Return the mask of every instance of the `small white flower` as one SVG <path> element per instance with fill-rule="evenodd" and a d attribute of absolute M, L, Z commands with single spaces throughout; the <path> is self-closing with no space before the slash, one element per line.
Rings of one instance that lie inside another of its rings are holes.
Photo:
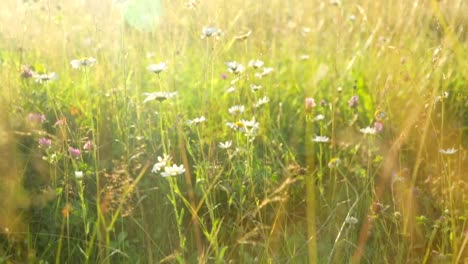
<path fill-rule="evenodd" d="M 82 66 L 85 67 L 90 66 L 94 66 L 96 62 L 96 59 L 92 57 L 88 57 L 88 58 L 75 59 L 70 62 L 72 68 L 77 69 L 81 68 Z"/>
<path fill-rule="evenodd" d="M 82 179 L 84 175 L 83 171 L 75 171 L 75 177 L 78 179 Z"/>
<path fill-rule="evenodd" d="M 357 218 L 352 216 L 348 216 L 345 220 L 346 223 L 351 224 L 356 224 L 358 223 L 358 219 Z"/>
<path fill-rule="evenodd" d="M 251 84 L 250 87 L 253 92 L 255 92 L 261 89 L 263 87 L 260 85 Z"/>
<path fill-rule="evenodd" d="M 245 106 L 241 105 L 237 105 L 230 107 L 228 110 L 228 112 L 232 115 L 237 115 L 242 114 L 245 110 Z"/>
<path fill-rule="evenodd" d="M 164 62 L 159 62 L 161 63 L 153 64 L 150 65 L 146 68 L 150 71 L 154 73 L 158 74 L 167 69 L 167 64 Z"/>
<path fill-rule="evenodd" d="M 257 108 L 269 102 L 269 98 L 267 96 L 263 96 L 265 97 L 259 99 L 254 105 L 255 108 Z"/>
<path fill-rule="evenodd" d="M 231 93 L 236 91 L 236 87 L 233 86 L 229 87 L 226 91 L 227 93 Z"/>
<path fill-rule="evenodd" d="M 274 69 L 270 67 L 265 67 L 262 72 L 255 73 L 255 77 L 260 78 L 261 78 L 268 75 L 274 71 Z"/>
<path fill-rule="evenodd" d="M 151 93 L 143 93 L 144 96 L 147 96 L 143 102 L 144 103 L 155 100 L 159 101 L 163 101 L 174 97 L 176 96 L 177 92 L 155 92 Z"/>
<path fill-rule="evenodd" d="M 202 30 L 202 35 L 201 37 L 202 39 L 214 36 L 214 37 L 218 37 L 222 35 L 222 31 L 220 29 L 213 27 L 204 27 Z"/>
<path fill-rule="evenodd" d="M 155 173 L 159 172 L 162 168 L 168 166 L 170 162 L 171 158 L 169 155 L 165 154 L 162 156 L 164 157 L 158 156 L 158 162 L 155 163 L 152 169 L 152 172 Z"/>
<path fill-rule="evenodd" d="M 258 60 L 253 60 L 249 61 L 248 66 L 251 67 L 256 68 L 254 69 L 261 68 L 264 64 L 264 62 L 260 60 L 256 59 Z"/>
<path fill-rule="evenodd" d="M 206 121 L 206 118 L 203 116 L 195 118 L 192 120 L 188 120 L 187 123 L 189 125 L 197 125 L 201 123 Z"/>
<path fill-rule="evenodd" d="M 256 119 L 249 120 L 245 120 L 243 119 L 234 123 L 228 122 L 225 124 L 232 129 L 238 131 L 242 132 L 248 136 L 255 136 L 257 132 L 259 127 L 259 123 L 254 120 Z"/>
<path fill-rule="evenodd" d="M 321 143 L 325 143 L 330 141 L 330 138 L 325 136 L 315 136 L 312 140 L 312 141 Z"/>
<path fill-rule="evenodd" d="M 448 149 L 441 149 L 440 148 L 439 153 L 447 155 L 452 155 L 456 153 L 457 151 L 458 153 L 458 150 L 454 148 L 450 148 Z"/>
<path fill-rule="evenodd" d="M 35 82 L 41 83 L 58 79 L 58 75 L 54 72 L 47 74 L 36 74 L 38 73 L 33 74 L 33 78 L 37 81 Z"/>
<path fill-rule="evenodd" d="M 376 134 L 376 129 L 373 127 L 368 127 L 360 129 L 360 131 L 361 133 L 371 135 Z"/>
<path fill-rule="evenodd" d="M 233 62 L 227 62 L 226 64 L 228 68 L 228 72 L 229 71 L 232 73 L 239 74 L 243 72 L 244 72 L 245 69 L 243 65 L 235 61 L 231 61 Z"/>
<path fill-rule="evenodd" d="M 224 142 L 225 143 L 221 142 L 220 142 L 218 146 L 223 149 L 227 149 L 231 147 L 232 145 L 232 141 L 231 140 Z"/>
<path fill-rule="evenodd" d="M 310 59 L 310 56 L 306 54 L 303 54 L 299 56 L 299 59 L 302 60 L 306 60 Z"/>
<path fill-rule="evenodd" d="M 312 120 L 316 121 L 320 121 L 325 119 L 325 116 L 321 114 L 318 115 Z"/>
<path fill-rule="evenodd" d="M 162 172 L 161 173 L 161 174 L 163 177 L 176 176 L 181 174 L 185 172 L 185 169 L 183 165 L 178 166 L 175 164 L 173 164 L 172 167 L 165 167 L 164 170 L 166 171 Z"/>

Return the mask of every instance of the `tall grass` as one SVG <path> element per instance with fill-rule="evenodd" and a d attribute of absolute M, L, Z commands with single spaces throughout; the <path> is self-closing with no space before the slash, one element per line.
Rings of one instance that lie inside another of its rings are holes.
<path fill-rule="evenodd" d="M 2 81 L 0 112 L 0 263 L 404 263 L 464 263 L 468 260 L 467 247 L 467 95 L 467 4 L 463 0 L 447 1 L 162 1 L 159 20 L 145 30 L 134 28 L 125 13 L 133 2 L 115 3 L 108 1 L 3 1 L 0 13 L 0 76 Z M 73 68 L 70 61 L 86 57 L 96 58 L 96 65 Z M 148 68 L 149 64 L 167 62 L 167 69 L 153 74 Z M 37 81 L 38 74 L 56 72 L 58 79 Z M 201 37 L 205 27 L 214 27 L 223 33 Z M 245 71 L 228 70 L 232 60 L 244 65 Z M 256 58 L 265 63 L 257 68 L 247 65 Z M 162 92 L 157 99 L 149 100 L 148 93 Z M 244 106 L 235 114 L 228 112 L 232 106 Z"/>

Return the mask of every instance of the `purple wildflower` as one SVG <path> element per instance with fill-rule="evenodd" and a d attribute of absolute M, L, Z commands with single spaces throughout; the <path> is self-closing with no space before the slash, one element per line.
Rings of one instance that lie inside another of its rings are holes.
<path fill-rule="evenodd" d="M 44 137 L 43 137 L 38 140 L 38 142 L 40 147 L 49 148 L 50 148 L 51 144 L 52 144 L 52 140 Z"/>
<path fill-rule="evenodd" d="M 69 147 L 69 150 L 68 148 L 70 155 L 74 158 L 76 158 L 80 156 L 81 154 L 81 153 L 80 149 L 71 147 Z"/>
<path fill-rule="evenodd" d="M 379 133 L 383 131 L 383 124 L 380 122 L 375 122 L 374 125 L 374 127 L 377 133 Z"/>
<path fill-rule="evenodd" d="M 351 108 L 355 108 L 359 105 L 358 100 L 359 102 L 359 97 L 355 95 L 353 96 L 352 96 L 350 100 L 349 99 L 348 103 Z"/>
<path fill-rule="evenodd" d="M 313 98 L 309 97 L 305 99 L 305 106 L 306 112 L 310 112 L 316 105 L 315 100 Z"/>
<path fill-rule="evenodd" d="M 38 113 L 30 113 L 28 116 L 28 120 L 31 122 L 39 123 L 43 123 L 46 119 L 45 115 Z"/>
<path fill-rule="evenodd" d="M 86 142 L 85 143 L 83 147 L 84 150 L 88 151 L 92 150 L 93 146 L 92 140 L 91 142 L 90 140 Z"/>

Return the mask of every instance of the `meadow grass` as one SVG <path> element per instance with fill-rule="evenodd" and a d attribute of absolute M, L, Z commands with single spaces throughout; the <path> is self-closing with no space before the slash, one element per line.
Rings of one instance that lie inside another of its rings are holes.
<path fill-rule="evenodd" d="M 0 12 L 0 155 L 0 263 L 466 263 L 468 259 L 467 135 L 468 121 L 468 41 L 468 4 L 462 0 L 446 1 L 278 1 L 231 0 L 221 1 L 140 1 L 148 6 L 136 7 L 133 1 L 25 1 L 3 0 Z M 137 29 L 133 22 L 159 18 Z"/>

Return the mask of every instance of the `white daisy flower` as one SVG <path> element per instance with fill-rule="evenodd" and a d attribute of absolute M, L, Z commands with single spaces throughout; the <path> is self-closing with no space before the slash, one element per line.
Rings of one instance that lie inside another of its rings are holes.
<path fill-rule="evenodd" d="M 230 107 L 228 110 L 231 115 L 237 115 L 242 114 L 245 110 L 245 106 L 243 105 L 237 105 Z"/>
<path fill-rule="evenodd" d="M 325 119 L 325 116 L 321 114 L 318 115 L 312 120 L 316 121 L 320 121 Z"/>
<path fill-rule="evenodd" d="M 231 93 L 236 91 L 236 87 L 233 86 L 229 87 L 226 91 L 227 93 Z"/>
<path fill-rule="evenodd" d="M 220 29 L 213 27 L 203 27 L 202 31 L 202 35 L 201 37 L 202 39 L 212 37 L 212 36 L 217 37 L 222 35 L 222 31 Z"/>
<path fill-rule="evenodd" d="M 189 125 L 197 125 L 201 123 L 206 121 L 207 119 L 203 116 L 195 118 L 192 120 L 188 120 L 187 123 Z"/>
<path fill-rule="evenodd" d="M 78 179 L 82 179 L 84 175 L 83 171 L 75 171 L 75 177 Z"/>
<path fill-rule="evenodd" d="M 239 74 L 243 72 L 244 72 L 245 69 L 243 65 L 235 61 L 231 61 L 233 62 L 227 62 L 226 64 L 228 68 L 228 70 L 232 73 Z"/>
<path fill-rule="evenodd" d="M 163 177 L 176 176 L 181 174 L 185 172 L 185 169 L 183 165 L 178 166 L 175 164 L 173 164 L 172 167 L 168 167 L 168 166 L 164 168 L 164 172 L 161 172 L 161 174 Z"/>
<path fill-rule="evenodd" d="M 439 153 L 447 155 L 452 155 L 456 153 L 457 151 L 458 153 L 458 150 L 454 148 L 450 148 L 448 149 L 441 149 L 440 148 Z"/>
<path fill-rule="evenodd" d="M 265 97 L 259 99 L 254 105 L 255 108 L 257 108 L 269 102 L 269 98 L 267 96 L 263 96 Z"/>
<path fill-rule="evenodd" d="M 255 92 L 261 89 L 263 87 L 261 85 L 251 84 L 250 87 L 253 92 Z"/>
<path fill-rule="evenodd" d="M 255 73 L 255 77 L 260 78 L 261 78 L 268 75 L 274 71 L 274 69 L 270 67 L 265 67 L 262 72 Z"/>
<path fill-rule="evenodd" d="M 218 146 L 223 149 L 227 149 L 231 147 L 232 145 L 232 141 L 231 140 L 224 142 L 220 142 Z"/>
<path fill-rule="evenodd" d="M 93 66 L 95 65 L 96 61 L 96 59 L 92 57 L 86 57 L 88 58 L 75 59 L 70 62 L 72 68 L 74 69 L 78 69 L 82 67 Z"/>
<path fill-rule="evenodd" d="M 361 133 L 371 135 L 376 134 L 376 130 L 375 127 L 368 127 L 360 129 L 360 131 Z"/>
<path fill-rule="evenodd" d="M 330 141 L 330 138 L 325 136 L 315 136 L 312 140 L 312 141 L 321 143 L 325 143 Z"/>
<path fill-rule="evenodd" d="M 256 59 L 258 60 L 253 60 L 249 61 L 248 66 L 251 67 L 255 68 L 256 69 L 261 68 L 264 64 L 264 62 L 260 60 Z"/>
<path fill-rule="evenodd" d="M 345 222 L 352 225 L 352 224 L 356 224 L 358 223 L 358 219 L 357 218 L 352 216 L 348 216 L 345 220 Z"/>
<path fill-rule="evenodd" d="M 54 72 L 47 74 L 36 74 L 38 73 L 33 74 L 33 78 L 37 81 L 35 82 L 41 83 L 49 81 L 52 81 L 58 79 L 58 74 L 57 74 Z"/>
<path fill-rule="evenodd" d="M 158 162 L 155 163 L 153 167 L 151 172 L 156 173 L 160 171 L 163 168 L 169 165 L 171 158 L 169 155 L 165 154 L 164 153 L 163 157 L 159 156 L 157 158 Z"/>
<path fill-rule="evenodd" d="M 155 92 L 151 93 L 143 93 L 143 95 L 147 97 L 143 102 L 144 103 L 155 100 L 159 101 L 163 101 L 174 97 L 177 95 L 177 92 Z"/>
<path fill-rule="evenodd" d="M 158 74 L 167 69 L 167 63 L 163 62 L 159 62 L 161 63 L 153 64 L 150 65 L 146 68 L 150 71 L 154 73 Z"/>

